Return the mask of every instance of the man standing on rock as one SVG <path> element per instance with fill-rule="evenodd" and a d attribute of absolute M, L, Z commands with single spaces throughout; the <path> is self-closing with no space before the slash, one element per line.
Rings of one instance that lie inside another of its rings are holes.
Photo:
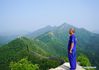
<path fill-rule="evenodd" d="M 70 35 L 68 43 L 68 57 L 70 65 L 70 70 L 76 70 L 76 41 L 75 32 L 74 28 L 70 28 L 69 33 Z"/>

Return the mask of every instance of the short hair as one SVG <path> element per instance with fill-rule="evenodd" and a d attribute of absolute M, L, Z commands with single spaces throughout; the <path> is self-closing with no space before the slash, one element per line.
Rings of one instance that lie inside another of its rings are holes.
<path fill-rule="evenodd" d="M 70 28 L 70 31 L 71 29 L 73 33 L 75 33 L 75 29 L 74 28 Z"/>

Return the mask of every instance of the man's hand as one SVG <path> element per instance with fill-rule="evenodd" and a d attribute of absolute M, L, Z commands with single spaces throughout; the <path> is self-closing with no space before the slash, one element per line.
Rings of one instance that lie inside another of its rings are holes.
<path fill-rule="evenodd" d="M 70 50 L 70 53 L 72 53 L 72 50 Z"/>
<path fill-rule="evenodd" d="M 70 53 L 72 53 L 72 50 L 74 46 L 74 43 L 71 43 L 70 49 Z"/>

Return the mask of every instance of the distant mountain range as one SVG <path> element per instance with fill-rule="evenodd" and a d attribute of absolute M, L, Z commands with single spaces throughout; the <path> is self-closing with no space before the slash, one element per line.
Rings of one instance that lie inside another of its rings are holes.
<path fill-rule="evenodd" d="M 93 30 L 93 32 L 99 34 L 99 30 Z"/>
<path fill-rule="evenodd" d="M 88 56 L 89 59 L 92 65 L 93 66 L 97 65 L 97 70 L 99 69 L 99 55 L 98 57 L 99 50 L 98 52 L 99 48 L 99 34 L 93 33 L 83 28 L 77 28 L 75 27 L 66 23 L 63 24 L 59 26 L 51 27 L 53 26 L 48 26 L 44 28 L 38 30 L 32 33 L 30 33 L 26 35 L 23 35 L 26 37 L 19 37 L 16 39 L 12 41 L 5 45 L 1 47 L 0 48 L 0 52 L 4 53 L 2 54 L 0 54 L 0 60 L 3 60 L 0 62 L 1 64 L 0 66 L 2 66 L 2 63 L 12 61 L 10 60 L 12 59 L 17 61 L 19 59 L 26 56 L 26 55 L 30 55 L 31 56 L 29 57 L 33 57 L 31 55 L 35 56 L 37 56 L 37 58 L 45 59 L 50 57 L 47 56 L 63 57 L 67 57 L 67 46 L 69 37 L 68 30 L 73 27 L 74 28 L 75 28 L 76 32 L 75 34 L 77 38 L 77 56 L 81 54 L 79 53 L 82 53 L 87 56 Z M 7 38 L 3 39 L 6 40 L 6 39 Z M 2 41 L 1 39 L 0 41 Z M 5 64 L 6 67 L 6 63 Z M 30 54 L 31 53 L 33 54 Z M 5 56 L 2 56 L 3 55 Z M 17 60 L 16 59 L 17 57 Z"/>
<path fill-rule="evenodd" d="M 17 31 L 19 32 L 8 33 L 4 32 L 0 33 L 0 45 L 2 45 L 6 44 L 11 41 L 17 38 L 18 37 L 23 36 L 27 34 L 30 34 L 30 32 L 24 31 L 19 31 L 21 32 Z"/>
<path fill-rule="evenodd" d="M 99 67 L 99 62 L 98 64 L 99 60 L 99 55 L 98 57 L 99 50 L 98 52 L 99 48 L 99 34 L 93 33 L 83 28 L 77 28 L 71 25 L 65 23 L 59 26 L 55 27 L 53 27 L 49 26 L 45 28 L 44 27 L 44 32 L 43 29 L 35 31 L 34 35 L 33 33 L 29 35 L 29 37 L 37 39 L 41 41 L 42 41 L 48 45 L 50 45 L 50 49 L 51 49 L 53 53 L 56 53 L 56 55 L 64 56 L 66 55 L 67 47 L 68 39 L 69 35 L 68 32 L 69 28 L 73 28 L 71 27 L 75 28 L 76 32 L 75 35 L 76 33 L 77 41 L 77 49 L 79 53 L 78 54 L 83 52 L 84 54 L 88 56 L 94 67 L 94 65 L 98 65 L 96 66 Z"/>

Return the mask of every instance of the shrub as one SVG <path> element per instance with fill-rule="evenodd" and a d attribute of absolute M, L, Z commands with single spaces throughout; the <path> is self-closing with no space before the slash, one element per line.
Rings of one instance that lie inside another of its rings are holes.
<path fill-rule="evenodd" d="M 19 61 L 17 62 L 11 62 L 9 68 L 10 66 L 11 70 L 39 70 L 39 68 L 37 64 L 32 64 L 29 60 L 28 62 L 27 58 L 24 58 Z"/>

